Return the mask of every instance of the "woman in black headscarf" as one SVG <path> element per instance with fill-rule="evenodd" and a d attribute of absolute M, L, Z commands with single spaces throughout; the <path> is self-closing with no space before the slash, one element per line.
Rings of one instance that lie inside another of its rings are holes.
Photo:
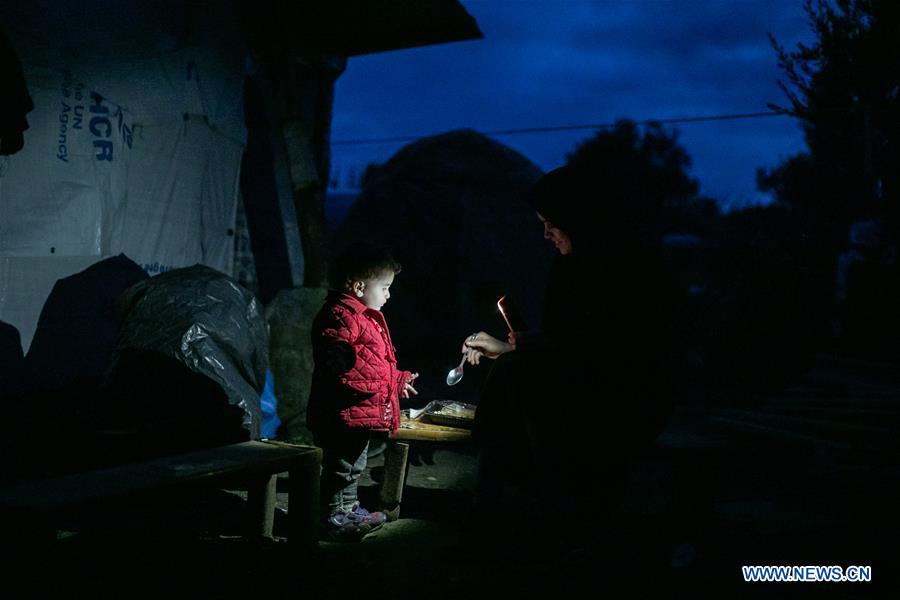
<path fill-rule="evenodd" d="M 505 478 L 532 478 L 547 501 L 576 509 L 589 509 L 600 515 L 618 500 L 623 489 L 626 461 L 629 454 L 653 441 L 663 427 L 669 400 L 666 367 L 668 309 L 658 244 L 643 232 L 652 228 L 629 215 L 627 195 L 613 177 L 565 166 L 548 173 L 535 184 L 531 198 L 545 235 L 559 253 L 550 272 L 540 330 L 511 333 L 505 342 L 481 331 L 468 336 L 462 347 L 472 365 L 483 357 L 499 359 L 493 367 L 478 405 L 475 434 L 481 442 L 478 485 L 479 501 L 487 507 L 500 504 Z"/>

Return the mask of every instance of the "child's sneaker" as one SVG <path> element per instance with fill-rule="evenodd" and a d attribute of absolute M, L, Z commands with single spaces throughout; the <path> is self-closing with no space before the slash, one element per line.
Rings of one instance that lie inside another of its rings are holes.
<path fill-rule="evenodd" d="M 355 519 L 351 518 L 348 514 L 338 513 L 327 518 L 322 524 L 320 532 L 320 539 L 324 541 L 345 542 L 354 542 L 362 540 L 365 534 L 358 525 Z"/>
<path fill-rule="evenodd" d="M 380 528 L 387 519 L 383 512 L 371 513 L 357 504 L 352 510 L 346 513 L 338 513 L 331 516 L 324 523 L 321 537 L 323 541 L 352 542 L 361 541 L 366 535 Z"/>
<path fill-rule="evenodd" d="M 368 528 L 368 532 L 374 531 L 382 526 L 387 520 L 387 516 L 382 512 L 370 512 L 357 503 L 348 515 L 352 519 L 356 520 L 360 528 Z"/>

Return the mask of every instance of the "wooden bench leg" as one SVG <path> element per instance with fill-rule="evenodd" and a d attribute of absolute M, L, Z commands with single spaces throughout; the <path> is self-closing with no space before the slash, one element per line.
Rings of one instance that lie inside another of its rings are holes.
<path fill-rule="evenodd" d="M 316 547 L 318 540 L 319 514 L 320 462 L 295 468 L 289 471 L 288 522 L 288 543 L 293 550 L 306 551 Z"/>
<path fill-rule="evenodd" d="M 250 536 L 273 539 L 274 519 L 277 495 L 277 475 L 272 475 L 264 479 L 252 483 L 248 488 L 248 501 L 250 512 Z"/>
<path fill-rule="evenodd" d="M 380 491 L 380 502 L 382 511 L 386 514 L 389 521 L 393 521 L 399 518 L 400 506 L 407 473 L 409 444 L 390 440 L 385 451 L 383 482 Z"/>

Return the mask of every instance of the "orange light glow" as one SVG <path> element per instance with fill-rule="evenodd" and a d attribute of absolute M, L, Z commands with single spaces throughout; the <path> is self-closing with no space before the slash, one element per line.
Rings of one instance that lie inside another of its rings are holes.
<path fill-rule="evenodd" d="M 513 332 L 514 330 L 511 324 L 503 307 L 503 302 L 507 296 L 503 295 L 497 302 L 497 306 L 510 332 Z"/>

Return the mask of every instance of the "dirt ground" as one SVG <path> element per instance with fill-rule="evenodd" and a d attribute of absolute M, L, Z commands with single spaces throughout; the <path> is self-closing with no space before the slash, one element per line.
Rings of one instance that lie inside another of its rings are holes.
<path fill-rule="evenodd" d="M 316 551 L 303 557 L 289 551 L 284 536 L 286 495 L 280 493 L 274 541 L 248 541 L 242 535 L 247 517 L 245 495 L 238 489 L 176 499 L 166 506 L 117 511 L 61 529 L 55 548 L 31 566 L 27 587 L 10 596 L 117 598 L 199 595 L 204 598 L 233 598 L 256 594 L 280 598 L 457 598 L 481 592 L 499 597 L 610 597 L 614 598 L 767 597 L 854 598 L 891 597 L 897 586 L 900 467 L 900 368 L 825 358 L 801 383 L 777 394 L 756 395 L 733 391 L 705 391 L 682 402 L 653 451 L 632 461 L 626 497 L 607 522 L 594 513 L 553 513 L 524 491 L 512 490 L 509 504 L 490 526 L 475 530 L 470 515 L 477 449 L 471 444 L 413 444 L 400 518 L 356 544 L 320 543 Z M 741 576 L 741 565 L 871 565 L 872 583 L 746 583 Z M 373 457 L 361 484 L 362 502 L 373 507 L 384 461 Z M 570 534 L 566 544 L 555 543 L 553 532 Z"/>

